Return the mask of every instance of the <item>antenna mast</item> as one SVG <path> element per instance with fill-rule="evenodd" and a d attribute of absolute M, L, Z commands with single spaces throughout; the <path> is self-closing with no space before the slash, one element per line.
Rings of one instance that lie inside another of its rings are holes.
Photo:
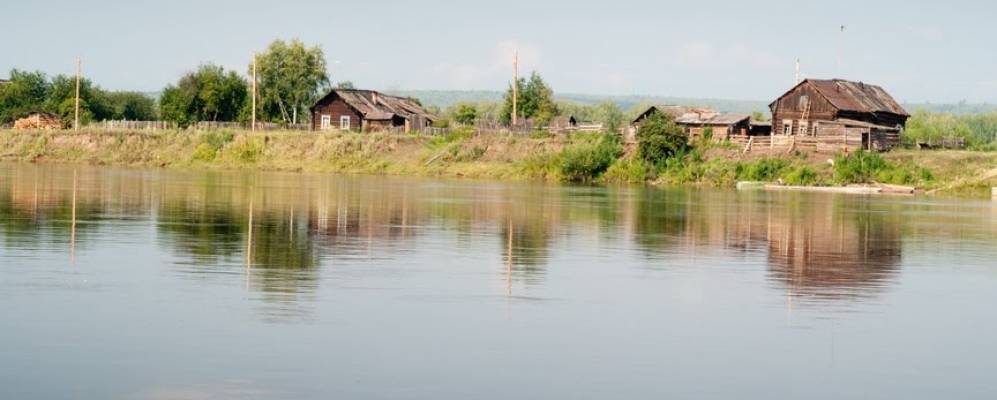
<path fill-rule="evenodd" d="M 518 123 L 518 51 L 517 49 L 514 55 L 513 66 L 513 73 L 512 96 L 512 125 L 515 127 Z"/>

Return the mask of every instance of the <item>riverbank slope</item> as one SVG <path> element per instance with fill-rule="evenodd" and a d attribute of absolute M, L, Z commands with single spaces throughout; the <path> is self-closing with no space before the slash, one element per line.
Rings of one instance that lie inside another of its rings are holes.
<path fill-rule="evenodd" d="M 386 133 L 342 133 L 214 131 L 195 132 L 161 131 L 0 131 L 0 160 L 178 168 L 239 169 L 344 173 L 458 177 L 511 180 L 574 180 L 579 163 L 590 181 L 671 184 L 689 184 L 732 187 L 739 180 L 785 181 L 806 186 L 842 185 L 859 180 L 875 180 L 877 175 L 865 176 L 844 169 L 840 155 L 807 153 L 744 154 L 739 148 L 729 145 L 701 144 L 682 159 L 661 167 L 649 168 L 636 158 L 634 146 L 618 145 L 609 160 L 590 160 L 586 150 L 597 148 L 604 138 L 598 134 L 551 135 L 542 133 L 512 136 L 494 135 L 475 135 L 471 132 L 457 132 L 444 136 Z M 970 197 L 989 197 L 989 188 L 997 185 L 997 177 L 990 173 L 997 168 L 997 154 L 984 152 L 898 150 L 881 155 L 891 169 L 877 173 L 886 179 L 897 179 L 934 193 Z M 866 160 L 855 160 L 860 167 Z"/>

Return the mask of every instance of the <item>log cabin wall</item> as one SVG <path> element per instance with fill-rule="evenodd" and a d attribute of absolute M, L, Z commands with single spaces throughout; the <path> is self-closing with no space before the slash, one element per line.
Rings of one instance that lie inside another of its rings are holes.
<path fill-rule="evenodd" d="M 350 130 L 357 131 L 361 131 L 363 127 L 363 116 L 341 98 L 337 96 L 329 96 L 320 103 L 315 106 L 312 115 L 312 130 L 317 131 L 322 130 L 321 120 L 324 115 L 330 117 L 330 124 L 328 130 L 340 130 L 341 117 L 346 116 L 350 117 Z"/>
<path fill-rule="evenodd" d="M 772 110 L 773 117 L 772 122 L 772 135 L 783 135 L 785 131 L 784 121 L 788 120 L 792 123 L 789 134 L 796 135 L 800 133 L 800 124 L 808 102 L 810 103 L 810 112 L 807 120 L 812 124 L 818 121 L 832 121 L 836 119 L 838 110 L 808 82 L 794 88 L 791 92 L 778 99 L 773 105 Z"/>

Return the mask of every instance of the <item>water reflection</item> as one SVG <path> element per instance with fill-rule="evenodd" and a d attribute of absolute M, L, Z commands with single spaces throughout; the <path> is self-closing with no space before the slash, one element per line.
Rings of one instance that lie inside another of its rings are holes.
<path fill-rule="evenodd" d="M 452 257 L 454 253 L 482 254 L 501 271 L 510 295 L 514 284 L 543 286 L 554 258 L 577 254 L 603 258 L 622 267 L 628 264 L 654 269 L 697 268 L 692 256 L 728 257 L 732 260 L 754 257 L 764 260 L 771 285 L 801 298 L 847 302 L 882 293 L 899 278 L 906 242 L 921 243 L 927 237 L 994 238 L 994 224 L 966 230 L 964 224 L 990 209 L 949 211 L 941 228 L 926 232 L 911 212 L 938 219 L 918 203 L 847 196 L 753 193 L 677 189 L 562 187 L 538 185 L 423 181 L 414 179 L 247 173 L 140 171 L 3 164 L 0 174 L 0 234 L 4 248 L 99 252 L 92 244 L 127 227 L 152 223 L 159 247 L 173 254 L 176 272 L 201 279 L 238 275 L 272 315 L 305 316 L 323 279 L 340 265 L 402 265 L 412 257 Z"/>

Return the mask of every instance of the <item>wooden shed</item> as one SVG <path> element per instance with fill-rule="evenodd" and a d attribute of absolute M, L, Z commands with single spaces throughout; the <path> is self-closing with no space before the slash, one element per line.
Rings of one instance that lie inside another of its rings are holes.
<path fill-rule="evenodd" d="M 750 125 L 750 114 L 735 114 L 721 113 L 711 109 L 670 105 L 656 105 L 650 107 L 635 118 L 631 124 L 634 129 L 638 129 L 641 123 L 650 116 L 657 114 L 663 114 L 671 116 L 677 125 L 681 126 L 690 137 L 699 137 L 709 128 L 713 133 L 712 137 L 718 141 L 733 135 L 747 135 Z"/>
<path fill-rule="evenodd" d="M 60 116 L 51 113 L 43 112 L 32 112 L 26 117 L 16 120 L 13 127 L 19 130 L 54 130 L 63 129 L 63 122 Z"/>
<path fill-rule="evenodd" d="M 411 99 L 386 95 L 372 90 L 334 89 L 315 103 L 311 108 L 312 116 L 312 130 L 374 131 L 388 129 L 401 129 L 407 132 L 429 127 L 436 118 Z"/>
<path fill-rule="evenodd" d="M 771 104 L 773 135 L 845 138 L 844 142 L 849 142 L 849 137 L 854 137 L 855 146 L 879 150 L 887 150 L 899 144 L 900 136 L 910 115 L 880 86 L 837 79 L 831 80 L 808 79 L 798 84 Z"/>

